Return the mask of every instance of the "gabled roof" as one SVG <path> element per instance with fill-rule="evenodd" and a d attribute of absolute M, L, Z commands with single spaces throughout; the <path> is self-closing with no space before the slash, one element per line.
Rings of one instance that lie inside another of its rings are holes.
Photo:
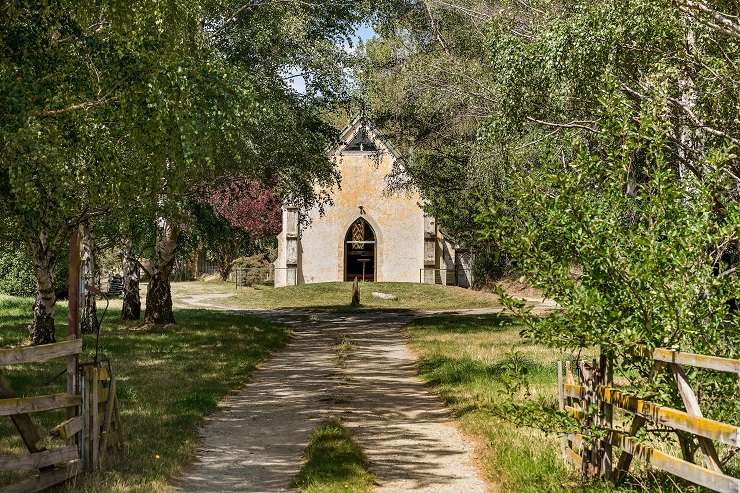
<path fill-rule="evenodd" d="M 361 145 L 364 150 L 360 152 L 380 152 L 387 151 L 396 159 L 400 159 L 401 155 L 389 142 L 381 137 L 379 132 L 372 122 L 362 115 L 357 115 L 348 126 L 343 129 L 340 135 L 338 144 L 331 151 L 332 154 L 339 154 L 343 152 L 357 152 L 347 148 Z"/>

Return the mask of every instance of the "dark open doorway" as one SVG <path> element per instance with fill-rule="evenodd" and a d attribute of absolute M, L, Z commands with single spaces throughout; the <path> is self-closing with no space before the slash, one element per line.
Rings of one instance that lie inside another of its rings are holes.
<path fill-rule="evenodd" d="M 345 272 L 344 281 L 352 281 L 356 277 L 360 280 L 371 281 L 375 281 L 376 261 L 376 239 L 375 232 L 367 221 L 363 218 L 358 218 L 350 227 L 345 236 Z"/>

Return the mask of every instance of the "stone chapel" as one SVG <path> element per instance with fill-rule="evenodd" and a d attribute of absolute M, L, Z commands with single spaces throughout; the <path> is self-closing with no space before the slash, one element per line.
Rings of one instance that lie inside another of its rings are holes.
<path fill-rule="evenodd" d="M 456 252 L 456 245 L 444 236 L 436 225 L 433 217 L 424 216 L 417 193 L 389 192 L 386 179 L 399 156 L 390 143 L 381 138 L 373 125 L 364 118 L 357 117 L 342 131 L 338 145 L 329 152 L 336 162 L 341 176 L 341 187 L 331 190 L 333 202 L 321 215 L 318 209 L 302 210 L 289 206 L 283 207 L 281 232 L 278 238 L 278 257 L 275 264 L 275 287 L 311 283 L 359 280 L 385 282 L 417 282 L 451 284 L 468 287 L 470 283 L 469 256 Z"/>

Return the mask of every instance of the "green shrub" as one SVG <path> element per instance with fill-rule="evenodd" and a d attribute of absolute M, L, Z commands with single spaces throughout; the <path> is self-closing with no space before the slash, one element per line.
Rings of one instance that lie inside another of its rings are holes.
<path fill-rule="evenodd" d="M 34 296 L 36 292 L 36 282 L 30 257 L 23 246 L 15 245 L 0 245 L 0 293 L 15 296 Z M 66 252 L 62 252 L 58 258 L 54 269 L 55 289 L 58 297 L 66 297 L 67 285 L 67 266 L 66 262 L 67 256 Z"/>
<path fill-rule="evenodd" d="M 476 286 L 479 287 L 490 285 L 501 279 L 504 275 L 508 273 L 511 267 L 508 254 L 498 246 L 487 245 L 476 251 L 473 263 L 473 276 Z"/>
<path fill-rule="evenodd" d="M 36 283 L 33 271 L 31 260 L 25 251 L 21 248 L 14 248 L 5 246 L 0 249 L 0 293 L 18 296 L 31 296 L 35 294 L 36 290 Z"/>

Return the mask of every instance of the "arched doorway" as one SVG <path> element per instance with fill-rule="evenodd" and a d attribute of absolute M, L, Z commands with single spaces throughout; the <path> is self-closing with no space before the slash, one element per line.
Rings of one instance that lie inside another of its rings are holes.
<path fill-rule="evenodd" d="M 360 217 L 351 224 L 345 236 L 345 270 L 344 281 L 352 281 L 356 277 L 361 280 L 374 281 L 376 277 L 376 236 L 374 231 L 370 225 L 364 218 Z"/>

